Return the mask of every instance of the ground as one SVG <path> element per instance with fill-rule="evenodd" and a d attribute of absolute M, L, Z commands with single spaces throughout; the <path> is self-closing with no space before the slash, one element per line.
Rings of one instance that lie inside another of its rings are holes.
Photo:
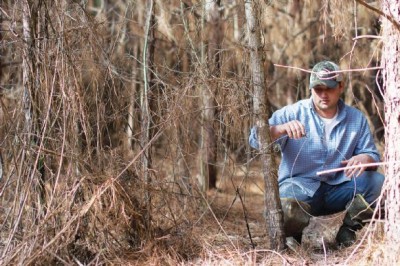
<path fill-rule="evenodd" d="M 364 240 L 348 248 L 337 248 L 334 243 L 335 236 L 342 222 L 344 213 L 321 217 L 312 217 L 309 226 L 304 230 L 303 241 L 302 245 L 277 253 L 271 251 L 267 245 L 267 239 L 265 223 L 263 216 L 263 180 L 258 166 L 247 171 L 240 167 L 233 172 L 221 176 L 216 189 L 208 192 L 207 196 L 211 210 L 208 219 L 209 226 L 205 228 L 203 236 L 210 249 L 210 256 L 220 256 L 225 262 L 225 256 L 229 257 L 228 261 L 233 260 L 235 264 L 250 264 L 254 263 L 267 264 L 315 265 L 352 264 L 356 261 L 369 261 L 366 256 L 372 241 L 366 240 L 366 232 L 370 227 L 359 232 L 357 237 Z"/>

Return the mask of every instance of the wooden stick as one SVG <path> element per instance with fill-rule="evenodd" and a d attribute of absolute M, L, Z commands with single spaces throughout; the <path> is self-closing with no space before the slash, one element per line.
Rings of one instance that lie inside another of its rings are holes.
<path fill-rule="evenodd" d="M 392 162 L 378 162 L 374 163 L 360 164 L 346 167 L 336 168 L 328 170 L 320 171 L 316 173 L 319 176 L 327 174 L 341 171 L 349 169 L 359 168 L 364 167 L 370 167 L 377 166 L 386 165 L 390 163 L 400 163 L 400 161 L 394 161 Z"/>

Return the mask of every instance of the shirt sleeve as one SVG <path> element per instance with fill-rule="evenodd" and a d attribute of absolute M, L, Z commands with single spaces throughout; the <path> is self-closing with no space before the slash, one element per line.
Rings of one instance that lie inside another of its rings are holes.
<path fill-rule="evenodd" d="M 291 117 L 288 108 L 293 108 L 293 106 L 286 106 L 276 111 L 272 114 L 271 118 L 268 119 L 268 122 L 269 126 L 273 126 L 283 124 L 295 118 Z M 257 133 L 256 126 L 253 126 L 251 129 L 249 138 L 249 142 L 250 146 L 256 149 L 260 149 L 259 148 Z M 279 139 L 275 141 L 282 147 L 286 142 L 288 138 L 284 137 Z"/>
<path fill-rule="evenodd" d="M 256 126 L 253 126 L 251 129 L 249 139 L 249 143 L 252 148 L 259 149 L 259 145 L 258 142 Z"/>
<path fill-rule="evenodd" d="M 268 121 L 270 126 L 273 126 L 283 124 L 287 122 L 288 122 L 286 108 L 284 107 L 274 112 L 271 117 Z"/>
<path fill-rule="evenodd" d="M 292 106 L 286 106 L 274 112 L 269 120 L 269 125 L 271 126 L 280 125 L 288 122 L 295 119 L 293 116 L 292 118 L 288 109 L 294 107 Z M 287 136 L 283 136 L 274 141 L 283 149 L 288 139 L 288 137 Z"/>
<path fill-rule="evenodd" d="M 354 155 L 362 154 L 366 154 L 372 157 L 375 161 L 375 162 L 379 162 L 380 160 L 380 156 L 376 148 L 372 134 L 367 121 L 365 117 L 363 115 L 361 128 L 359 132 L 360 132 L 360 138 L 359 138 L 356 146 L 354 151 Z"/>

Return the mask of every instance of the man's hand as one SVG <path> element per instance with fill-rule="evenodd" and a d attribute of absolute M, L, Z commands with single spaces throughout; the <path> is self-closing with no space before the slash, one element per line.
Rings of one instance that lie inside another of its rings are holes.
<path fill-rule="evenodd" d="M 273 126 L 270 127 L 271 136 L 273 140 L 275 140 L 280 137 L 284 135 L 288 135 L 289 138 L 295 139 L 299 139 L 305 136 L 306 134 L 304 125 L 299 121 L 298 120 L 294 120 L 284 124 Z"/>
<path fill-rule="evenodd" d="M 345 160 L 341 162 L 341 163 L 347 167 L 348 166 L 353 166 L 361 164 L 374 163 L 375 161 L 369 155 L 365 154 L 360 154 L 354 156 L 348 160 Z M 344 172 L 347 177 L 357 177 L 361 175 L 366 169 L 368 167 L 360 167 L 358 168 L 346 169 Z"/>

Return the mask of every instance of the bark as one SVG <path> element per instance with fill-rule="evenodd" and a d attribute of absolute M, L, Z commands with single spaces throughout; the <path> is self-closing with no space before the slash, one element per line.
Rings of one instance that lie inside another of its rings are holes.
<path fill-rule="evenodd" d="M 0 49 L 0 84 L 2 84 L 3 72 L 3 60 L 2 60 L 4 56 L 3 53 L 4 53 L 3 48 L 2 46 Z M 4 13 L 0 12 L 0 44 L 3 44 L 3 37 L 2 33 L 3 29 L 3 14 Z M 3 162 L 1 153 L 1 149 L 0 152 L 0 181 L 2 180 L 3 174 Z M 0 87 L 0 96 L 1 94 L 3 89 L 4 88 Z M 1 112 L 3 110 L 0 110 L 0 115 L 2 115 Z"/>
<path fill-rule="evenodd" d="M 400 248 L 400 243 L 399 239 L 400 233 L 400 228 L 399 224 L 400 216 L 400 153 L 398 147 L 400 147 L 400 46 L 400 31 L 396 28 L 396 24 L 382 16 L 382 24 L 383 30 L 382 34 L 383 42 L 383 46 L 381 64 L 382 68 L 385 109 L 385 120 L 386 124 L 385 133 L 385 161 L 390 163 L 385 167 L 386 183 L 389 183 L 386 187 L 386 220 L 385 227 L 387 244 L 387 248 L 390 249 L 385 257 L 389 260 L 389 264 L 396 264 L 399 258 L 398 251 Z M 382 1 L 382 11 L 386 14 L 391 14 L 394 21 L 400 22 L 400 8 L 397 0 Z"/>
<path fill-rule="evenodd" d="M 268 122 L 269 102 L 265 100 L 267 94 L 263 68 L 263 47 L 261 44 L 261 31 L 258 12 L 256 11 L 260 9 L 259 1 L 246 1 L 245 6 L 245 11 L 249 42 L 251 70 L 254 94 L 253 101 L 253 108 L 257 129 L 257 134 L 259 137 L 259 143 L 264 181 L 264 195 L 265 215 L 267 226 L 270 248 L 276 250 L 282 250 L 285 246 L 285 237 L 283 229 L 283 214 L 278 191 L 277 170 L 274 159 L 272 156 L 271 139 Z"/>
<path fill-rule="evenodd" d="M 0 12 L 0 45 L 1 43 L 0 52 L 0 85 L 2 80 L 3 74 L 3 60 L 2 60 L 4 56 L 3 53 L 4 53 L 3 48 L 3 34 L 2 36 L 3 28 L 3 14 L 4 13 Z M 1 91 L 4 88 L 0 88 L 0 93 Z"/>

